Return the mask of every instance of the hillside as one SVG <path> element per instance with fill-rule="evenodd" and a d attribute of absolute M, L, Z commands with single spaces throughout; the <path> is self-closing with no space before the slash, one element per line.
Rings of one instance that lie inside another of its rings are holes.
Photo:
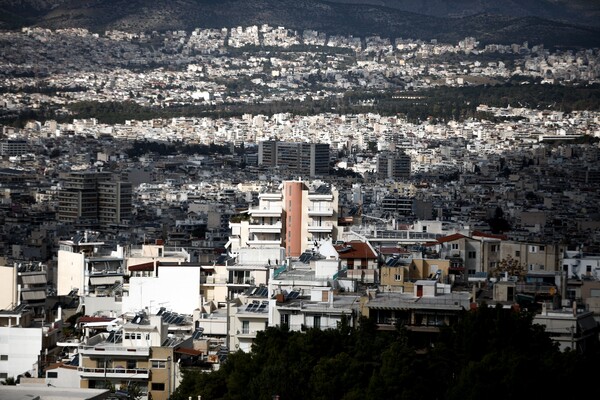
<path fill-rule="evenodd" d="M 267 24 L 299 30 L 313 29 L 330 34 L 351 34 L 357 36 L 376 35 L 427 40 L 436 39 L 441 41 L 454 43 L 467 36 L 474 36 L 483 43 L 520 43 L 527 41 L 531 44 L 542 43 L 548 47 L 556 46 L 579 47 L 600 47 L 600 28 L 585 27 L 563 22 L 552 21 L 533 16 L 515 17 L 484 13 L 457 18 L 442 17 L 415 13 L 376 5 L 334 3 L 316 0 L 172 0 L 31 0 L 20 2 L 12 0 L 0 1 L 0 11 L 4 18 L 0 26 L 6 29 L 15 29 L 25 26 L 39 26 L 53 29 L 71 27 L 81 27 L 98 32 L 113 29 L 128 31 L 192 30 L 199 27 L 214 28 Z"/>

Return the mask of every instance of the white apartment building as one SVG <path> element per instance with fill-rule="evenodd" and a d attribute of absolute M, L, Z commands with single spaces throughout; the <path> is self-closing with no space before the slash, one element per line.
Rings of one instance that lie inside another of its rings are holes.
<path fill-rule="evenodd" d="M 285 181 L 276 189 L 264 189 L 259 195 L 259 205 L 246 211 L 247 218 L 230 224 L 231 236 L 227 246 L 229 253 L 235 256 L 241 248 L 249 247 L 260 248 L 285 248 L 285 257 L 298 257 L 305 251 L 312 248 L 318 243 L 326 239 L 337 240 L 338 192 L 333 186 L 317 181 L 310 183 L 305 182 L 300 181 Z M 275 264 L 283 264 L 283 259 L 275 259 Z"/>

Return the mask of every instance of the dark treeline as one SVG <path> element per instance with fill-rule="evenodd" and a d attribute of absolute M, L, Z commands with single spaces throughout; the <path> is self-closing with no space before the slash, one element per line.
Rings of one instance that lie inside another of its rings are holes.
<path fill-rule="evenodd" d="M 383 92 L 363 91 L 349 91 L 342 97 L 333 97 L 322 100 L 307 99 L 303 101 L 297 100 L 246 103 L 208 104 L 144 107 L 132 101 L 116 102 L 100 102 L 86 101 L 69 105 L 70 115 L 57 115 L 50 109 L 25 110 L 18 115 L 7 114 L 0 117 L 0 123 L 16 126 L 23 126 L 28 120 L 35 119 L 42 121 L 49 119 L 55 119 L 60 122 L 68 122 L 75 118 L 97 118 L 100 123 L 111 124 L 123 123 L 127 120 L 147 120 L 155 118 L 194 117 L 224 118 L 240 116 L 244 114 L 260 114 L 269 116 L 278 113 L 291 113 L 297 115 L 312 115 L 329 112 L 340 114 L 350 114 L 374 112 L 384 115 L 401 115 L 411 122 L 420 122 L 428 120 L 439 122 L 486 117 L 475 110 L 479 104 L 500 107 L 525 107 L 546 110 L 559 110 L 568 113 L 575 110 L 600 111 L 600 85 L 578 86 L 548 85 L 535 83 L 523 78 L 515 77 L 509 83 L 495 86 L 441 87 L 416 91 L 387 91 Z M 368 100 L 371 104 L 365 105 L 364 100 Z"/>
<path fill-rule="evenodd" d="M 446 399 L 450 400 L 513 399 L 571 398 L 588 390 L 586 386 L 592 384 L 595 367 L 600 359 L 597 347 L 584 355 L 574 351 L 560 352 L 541 326 L 532 324 L 533 314 L 525 312 L 514 312 L 484 305 L 475 311 L 464 312 L 461 321 L 452 328 L 445 328 L 439 336 L 425 347 L 417 341 L 417 337 L 400 327 L 395 331 L 379 331 L 371 320 L 362 319 L 356 329 L 345 325 L 329 330 L 310 329 L 305 332 L 292 332 L 285 329 L 271 328 L 258 333 L 250 353 L 239 351 L 231 354 L 218 371 L 204 372 L 194 369 L 183 369 L 183 383 L 171 397 L 175 400 L 186 400 L 201 395 L 202 399 L 213 400 L 272 399 L 275 394 L 282 400 L 328 399 L 359 400 L 404 399 L 417 400 Z"/>
<path fill-rule="evenodd" d="M 129 157 L 134 158 L 150 153 L 155 153 L 163 156 L 181 154 L 192 155 L 196 154 L 200 155 L 231 154 L 230 146 L 212 144 L 208 145 L 196 144 L 185 144 L 178 142 L 171 142 L 167 143 L 163 142 L 147 141 L 143 141 L 135 140 L 131 146 L 125 152 Z"/>

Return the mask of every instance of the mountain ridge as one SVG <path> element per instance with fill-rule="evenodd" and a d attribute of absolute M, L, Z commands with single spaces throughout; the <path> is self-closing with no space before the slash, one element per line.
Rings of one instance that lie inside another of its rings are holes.
<path fill-rule="evenodd" d="M 334 1 L 306 0 L 228 0 L 224 1 L 206 0 L 103 0 L 25 0 L 21 2 L 13 0 L 0 0 L 1 15 L 10 15 L 11 21 L 0 20 L 0 29 L 17 29 L 27 25 L 54 29 L 76 27 L 84 28 L 96 32 L 103 32 L 107 30 L 140 31 L 192 30 L 198 28 L 217 28 L 268 24 L 295 30 L 313 29 L 329 34 L 340 34 L 360 36 L 377 35 L 393 38 L 399 37 L 426 40 L 436 39 L 443 42 L 456 42 L 468 36 L 474 36 L 484 44 L 491 43 L 507 44 L 527 41 L 531 44 L 543 44 L 549 47 L 557 46 L 574 47 L 600 47 L 600 28 L 547 20 L 536 16 L 514 17 L 488 13 L 482 13 L 461 17 L 441 17 L 416 13 L 372 4 L 349 4 L 340 0 Z"/>

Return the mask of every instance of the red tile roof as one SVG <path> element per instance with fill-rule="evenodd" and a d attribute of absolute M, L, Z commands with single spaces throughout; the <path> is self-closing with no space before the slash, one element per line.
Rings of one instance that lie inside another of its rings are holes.
<path fill-rule="evenodd" d="M 338 245 L 334 246 L 339 255 L 340 259 L 373 259 L 378 257 L 375 253 L 367 243 L 358 241 L 353 241 L 351 242 L 347 242 L 342 245 Z"/>
<path fill-rule="evenodd" d="M 456 233 L 451 235 L 443 237 L 437 239 L 438 243 L 444 243 L 454 241 L 463 238 L 467 238 L 467 237 L 459 233 Z"/>

